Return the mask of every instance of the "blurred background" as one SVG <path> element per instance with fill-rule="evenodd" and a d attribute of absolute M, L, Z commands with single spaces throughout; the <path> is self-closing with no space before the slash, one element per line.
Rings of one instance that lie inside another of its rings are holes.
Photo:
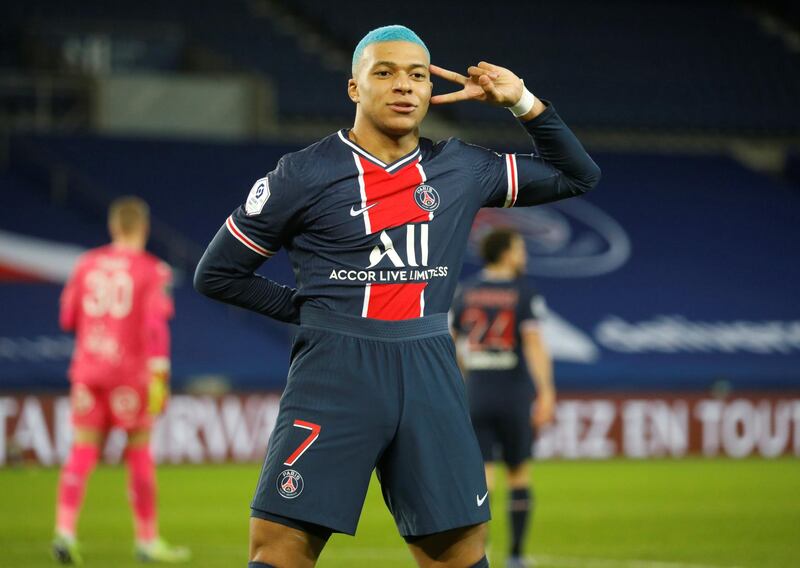
<path fill-rule="evenodd" d="M 624 550 L 586 544 L 577 561 L 567 518 L 562 532 L 547 534 L 530 546 L 544 555 L 542 566 L 680 566 L 800 566 L 800 550 L 786 527 L 800 523 L 800 248 L 800 11 L 794 2 L 580 0 L 495 2 L 410 0 L 386 5 L 360 0 L 174 0 L 170 2 L 26 0 L 0 7 L 0 482 L 0 494 L 23 482 L 8 472 L 56 465 L 65 457 L 70 440 L 66 372 L 73 340 L 57 328 L 58 296 L 80 252 L 107 242 L 106 207 L 113 197 L 133 193 L 148 200 L 154 220 L 149 248 L 176 270 L 172 405 L 158 425 L 154 448 L 162 464 L 260 461 L 286 378 L 291 328 L 205 299 L 191 289 L 191 274 L 205 247 L 229 213 L 243 202 L 253 182 L 272 169 L 279 157 L 353 123 L 354 109 L 345 92 L 353 46 L 370 29 L 390 23 L 408 24 L 426 41 L 436 64 L 462 72 L 480 59 L 511 68 L 537 96 L 552 101 L 604 171 L 601 185 L 587 197 L 527 210 L 483 210 L 474 223 L 474 241 L 491 225 L 515 225 L 525 236 L 530 256 L 528 271 L 551 307 L 545 333 L 554 358 L 560 400 L 557 424 L 540 435 L 537 450 L 543 478 L 564 479 L 608 461 L 607 480 L 633 475 L 646 458 L 679 458 L 686 464 L 724 463 L 719 472 L 702 470 L 717 481 L 738 460 L 751 466 L 741 479 L 782 463 L 773 486 L 776 510 L 753 512 L 753 527 L 773 527 L 759 550 L 724 545 L 693 553 L 676 527 L 674 544 L 660 532 Z M 528 151 L 529 141 L 507 111 L 469 103 L 432 109 L 422 132 L 432 139 L 455 136 L 502 151 Z M 260 273 L 281 282 L 295 282 L 284 252 L 265 264 Z M 374 565 L 334 548 L 331 565 Z M 107 461 L 118 461 L 124 438 L 109 438 Z M 473 241 L 462 279 L 480 269 Z M 246 521 L 247 492 L 241 502 L 227 505 Z M 245 489 L 253 488 L 258 467 L 246 467 Z M 731 503 L 751 487 L 731 482 Z M 16 527 L 16 537 L 33 542 L 35 530 Z M 49 530 L 50 502 L 44 498 L 41 524 Z M 581 521 L 594 532 L 604 511 Z M 409 563 L 408 557 L 377 554 L 385 562 Z M 434 92 L 448 92 L 452 86 L 435 79 Z M 730 542 L 745 547 L 741 538 L 721 531 Z M 667 489 L 649 515 L 670 499 Z M 616 503 L 631 497 L 621 485 Z M 574 511 L 576 494 L 563 507 Z M 10 543 L 11 527 L 0 531 Z M 660 538 L 666 549 L 650 548 Z"/>

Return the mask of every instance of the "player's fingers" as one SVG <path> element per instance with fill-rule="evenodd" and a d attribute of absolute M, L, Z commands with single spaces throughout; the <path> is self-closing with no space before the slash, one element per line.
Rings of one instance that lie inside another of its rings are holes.
<path fill-rule="evenodd" d="M 477 78 L 483 75 L 488 75 L 490 78 L 495 79 L 499 77 L 499 74 L 493 71 L 474 66 L 470 66 L 467 71 L 471 78 Z"/>
<path fill-rule="evenodd" d="M 499 73 L 505 70 L 504 68 L 485 61 L 478 62 L 478 67 L 484 69 L 488 71 L 492 71 L 498 73 Z"/>
<path fill-rule="evenodd" d="M 467 79 L 468 78 L 458 73 L 432 64 L 429 67 L 431 74 L 462 85 L 466 84 Z"/>
<path fill-rule="evenodd" d="M 498 100 L 503 97 L 496 87 L 489 75 L 483 75 L 479 77 L 478 82 L 490 99 Z"/>
<path fill-rule="evenodd" d="M 430 100 L 430 103 L 435 105 L 440 104 L 445 104 L 468 100 L 474 98 L 467 91 L 463 90 L 456 92 L 433 96 Z"/>

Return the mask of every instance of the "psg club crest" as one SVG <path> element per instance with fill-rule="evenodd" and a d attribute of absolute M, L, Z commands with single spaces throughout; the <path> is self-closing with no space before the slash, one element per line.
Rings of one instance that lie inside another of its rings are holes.
<path fill-rule="evenodd" d="M 431 186 L 423 184 L 417 187 L 414 193 L 414 198 L 417 205 L 423 210 L 431 212 L 437 209 L 440 203 L 440 198 L 437 191 Z"/>
<path fill-rule="evenodd" d="M 287 469 L 280 473 L 277 479 L 277 489 L 280 495 L 287 499 L 293 499 L 297 497 L 302 493 L 304 486 L 303 479 L 299 472 L 292 469 Z"/>

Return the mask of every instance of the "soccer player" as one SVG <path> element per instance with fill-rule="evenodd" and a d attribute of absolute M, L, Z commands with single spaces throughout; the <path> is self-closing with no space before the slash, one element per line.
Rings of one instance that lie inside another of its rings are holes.
<path fill-rule="evenodd" d="M 354 534 L 373 469 L 377 471 L 384 499 L 419 566 L 485 567 L 484 535 L 489 517 L 482 457 L 470 423 L 464 384 L 457 366 L 447 318 L 472 221 L 480 207 L 529 206 L 582 194 L 598 183 L 600 171 L 549 103 L 537 99 L 509 69 L 483 62 L 468 68 L 466 76 L 430 64 L 429 51 L 416 33 L 402 26 L 389 26 L 369 32 L 355 47 L 347 93 L 356 108 L 354 127 L 343 129 L 298 152 L 282 156 L 274 170 L 254 183 L 245 202 L 227 218 L 198 265 L 194 284 L 201 293 L 282 321 L 300 324 L 292 348 L 288 380 L 251 508 L 250 567 L 313 567 L 332 532 Z M 430 105 L 475 100 L 511 109 L 536 142 L 538 155 L 500 154 L 453 139 L 435 143 L 419 136 L 419 127 Z M 297 278 L 296 290 L 254 275 L 254 271 L 282 246 L 286 248 Z M 432 96 L 432 74 L 459 84 L 459 91 Z"/>
<path fill-rule="evenodd" d="M 129 475 L 129 492 L 135 528 L 135 554 L 142 561 L 181 562 L 189 559 L 189 550 L 170 546 L 158 536 L 155 468 L 150 446 L 150 438 L 153 420 L 164 408 L 168 393 L 170 339 L 168 321 L 173 316 L 173 304 L 167 288 L 171 285 L 171 272 L 167 265 L 144 250 L 149 232 L 149 209 L 145 202 L 135 197 L 122 197 L 111 203 L 108 224 L 112 240 L 110 244 L 89 251 L 81 257 L 61 296 L 60 322 L 63 330 L 75 332 L 76 343 L 69 372 L 71 384 L 71 413 L 75 439 L 62 470 L 58 487 L 53 554 L 62 563 L 82 564 L 82 559 L 76 537 L 76 528 L 87 481 L 98 460 L 105 435 L 113 426 L 124 429 L 128 436 L 125 457 Z"/>
<path fill-rule="evenodd" d="M 488 490 L 493 491 L 495 450 L 499 449 L 508 470 L 509 502 L 511 541 L 508 568 L 521 568 L 526 565 L 522 556 L 522 545 L 533 498 L 529 466 L 533 437 L 533 429 L 549 423 L 554 419 L 555 397 L 551 358 L 540 333 L 539 322 L 545 311 L 544 300 L 523 277 L 527 258 L 524 241 L 520 234 L 510 229 L 494 229 L 482 239 L 480 250 L 486 264 L 483 272 L 464 284 L 456 296 L 453 307 L 453 332 L 462 355 L 460 359 L 467 378 L 467 389 L 472 421 L 485 464 Z M 536 402 L 531 413 L 535 385 Z"/>

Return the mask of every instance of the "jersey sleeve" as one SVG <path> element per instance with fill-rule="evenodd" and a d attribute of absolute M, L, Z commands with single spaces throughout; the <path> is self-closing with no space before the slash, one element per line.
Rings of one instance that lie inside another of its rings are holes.
<path fill-rule="evenodd" d="M 545 299 L 533 287 L 529 287 L 525 291 L 521 298 L 519 306 L 520 312 L 519 317 L 520 325 L 523 329 L 526 327 L 537 327 L 545 317 L 547 313 L 547 309 Z"/>
<path fill-rule="evenodd" d="M 244 204 L 231 214 L 208 246 L 196 269 L 193 282 L 196 290 L 204 295 L 219 301 L 244 308 L 284 322 L 299 323 L 299 307 L 296 301 L 298 291 L 255 274 L 256 270 L 298 231 L 302 225 L 303 197 L 303 183 L 294 172 L 285 155 L 274 170 L 254 184 Z"/>
<path fill-rule="evenodd" d="M 590 190 L 600 181 L 600 170 L 571 131 L 560 118 L 552 105 L 548 105 L 544 112 L 532 120 L 521 124 L 532 138 L 534 149 L 533 153 L 500 153 L 477 146 L 466 144 L 466 154 L 474 169 L 479 188 L 482 206 L 493 207 L 531 206 L 555 201 L 582 194 Z"/>
<path fill-rule="evenodd" d="M 301 224 L 303 185 L 298 168 L 294 167 L 288 157 L 283 156 L 275 169 L 254 183 L 244 203 L 231 214 L 226 221 L 226 228 L 242 245 L 266 259 L 270 257 L 294 235 Z"/>

